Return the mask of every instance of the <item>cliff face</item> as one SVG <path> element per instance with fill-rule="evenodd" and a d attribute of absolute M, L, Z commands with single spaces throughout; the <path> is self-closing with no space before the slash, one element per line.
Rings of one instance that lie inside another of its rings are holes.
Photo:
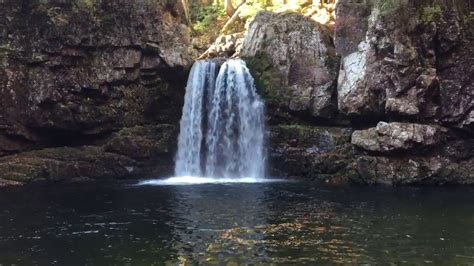
<path fill-rule="evenodd" d="M 351 142 L 362 155 L 357 158 L 357 169 L 364 182 L 398 184 L 427 183 L 474 183 L 473 167 L 474 129 L 474 88 L 473 84 L 474 64 L 474 55 L 472 30 L 474 21 L 466 1 L 376 1 L 371 7 L 363 6 L 356 7 L 343 0 L 337 10 L 342 18 L 336 25 L 335 43 L 336 49 L 342 56 L 338 88 L 340 110 L 351 118 L 362 123 L 373 116 L 390 123 L 378 122 L 376 126 L 365 130 L 354 131 Z M 367 21 L 367 31 L 347 42 L 347 33 L 355 26 L 350 20 Z M 358 58 L 363 59 L 356 65 L 352 62 Z"/>
<path fill-rule="evenodd" d="M 169 173 L 172 165 L 175 146 L 176 126 L 180 116 L 187 69 L 192 62 L 187 52 L 190 37 L 179 5 L 173 1 L 94 1 L 86 0 L 60 1 L 3 1 L 0 13 L 0 64 L 0 168 L 0 179 L 7 179 L 23 182 L 30 180 L 47 179 L 61 180 L 74 177 L 105 178 L 110 177 L 121 178 L 137 176 L 149 176 Z"/>
<path fill-rule="evenodd" d="M 465 1 L 360 1 L 338 0 L 336 27 L 327 27 L 295 14 L 282 14 L 260 13 L 251 25 L 243 44 L 241 55 L 246 59 L 256 78 L 261 92 L 268 100 L 273 143 L 270 158 L 277 173 L 286 173 L 291 176 L 310 176 L 331 182 L 352 181 L 367 183 L 402 184 L 415 184 L 474 183 L 473 169 L 474 97 L 473 79 L 474 73 L 473 18 Z M 355 129 L 351 136 L 346 135 Z"/>

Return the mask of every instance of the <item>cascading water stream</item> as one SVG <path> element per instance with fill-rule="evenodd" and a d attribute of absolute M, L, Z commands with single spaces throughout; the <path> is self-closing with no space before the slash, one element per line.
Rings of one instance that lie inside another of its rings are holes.
<path fill-rule="evenodd" d="M 201 176 L 201 150 L 203 139 L 203 113 L 205 113 L 205 105 L 207 105 L 205 101 L 206 91 L 213 91 L 216 76 L 217 66 L 214 62 L 198 61 L 193 66 L 190 73 L 186 89 L 185 100 L 182 117 L 180 123 L 180 131 L 178 141 L 178 150 L 176 160 L 175 173 L 180 176 Z"/>
<path fill-rule="evenodd" d="M 234 59 L 227 61 L 221 66 L 217 76 L 218 65 L 211 61 L 199 61 L 195 63 L 191 71 L 186 89 L 185 102 L 181 121 L 175 172 L 177 176 L 205 176 L 213 178 L 249 178 L 258 179 L 264 177 L 265 162 L 264 141 L 264 105 L 256 90 L 252 76 L 242 60 Z"/>

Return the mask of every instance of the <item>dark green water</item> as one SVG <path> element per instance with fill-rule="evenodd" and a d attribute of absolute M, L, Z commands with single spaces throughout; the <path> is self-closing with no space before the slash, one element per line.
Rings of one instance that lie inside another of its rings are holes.
<path fill-rule="evenodd" d="M 219 264 L 312 264 L 342 263 L 399 264 L 474 265 L 474 188 L 358 188 L 334 188 L 296 182 L 291 183 L 236 184 L 220 185 L 170 186 L 92 185 L 0 189 L 0 264 L 81 265 L 156 265 L 184 263 Z"/>

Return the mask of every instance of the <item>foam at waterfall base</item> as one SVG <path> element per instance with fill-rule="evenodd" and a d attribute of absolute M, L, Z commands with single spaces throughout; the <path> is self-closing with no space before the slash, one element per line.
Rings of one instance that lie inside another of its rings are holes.
<path fill-rule="evenodd" d="M 217 178 L 205 177 L 185 176 L 180 177 L 173 177 L 166 179 L 159 179 L 145 180 L 138 183 L 138 185 L 154 185 L 158 186 L 173 185 L 188 185 L 211 184 L 220 184 L 243 183 L 258 183 L 281 182 L 288 182 L 288 180 L 280 179 L 272 179 L 254 178 L 250 177 L 246 178 Z"/>

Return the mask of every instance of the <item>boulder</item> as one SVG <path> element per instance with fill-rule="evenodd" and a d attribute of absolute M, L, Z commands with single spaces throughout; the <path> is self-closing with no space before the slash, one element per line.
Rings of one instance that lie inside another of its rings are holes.
<path fill-rule="evenodd" d="M 302 116 L 323 119 L 330 119 L 336 116 L 336 84 L 339 61 L 332 43 L 331 32 L 329 28 L 299 14 L 287 13 L 277 14 L 269 12 L 259 12 L 250 26 L 243 43 L 240 55 L 246 62 L 256 80 L 259 91 L 266 97 L 270 110 L 281 110 Z"/>
<path fill-rule="evenodd" d="M 447 129 L 439 126 L 408 123 L 392 122 L 393 123 L 379 122 L 376 127 L 365 130 L 357 130 L 353 132 L 351 141 L 353 145 L 366 151 L 386 153 L 394 152 L 407 151 L 440 144 L 446 137 Z"/>
<path fill-rule="evenodd" d="M 207 52 L 207 56 L 213 58 L 219 57 L 224 58 L 229 58 L 239 54 L 241 50 L 244 37 L 244 33 L 234 33 L 236 34 L 231 34 L 219 36 L 209 48 Z"/>

